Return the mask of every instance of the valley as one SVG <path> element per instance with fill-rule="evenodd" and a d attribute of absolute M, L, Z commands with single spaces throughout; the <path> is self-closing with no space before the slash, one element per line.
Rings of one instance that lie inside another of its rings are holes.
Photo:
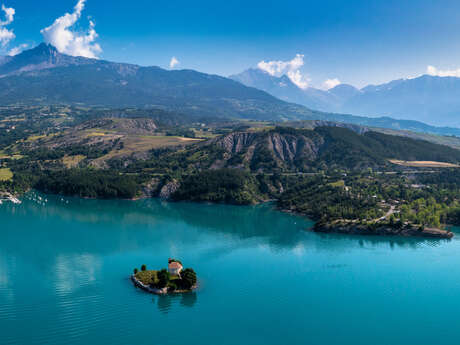
<path fill-rule="evenodd" d="M 459 333 L 445 321 L 457 318 L 460 302 L 456 289 L 460 282 L 460 146 L 460 98 L 459 1 L 368 1 L 192 1 L 48 0 L 34 1 L 0 0 L 0 345 L 152 345 L 317 345 L 457 345 Z"/>
<path fill-rule="evenodd" d="M 460 129 L 430 126 L 420 122 L 380 117 L 373 118 L 317 111 L 290 102 L 303 103 L 302 99 L 289 98 L 296 87 L 285 77 L 278 80 L 255 70 L 243 76 L 235 76 L 230 79 L 187 70 L 167 70 L 64 55 L 51 45 L 43 44 L 1 61 L 0 87 L 4 85 L 0 94 L 0 191 L 20 195 L 32 189 L 47 193 L 90 198 L 112 198 L 133 199 L 157 197 L 174 201 L 190 201 L 246 205 L 275 201 L 279 209 L 307 216 L 327 228 L 332 224 L 352 224 L 360 229 L 398 229 L 407 234 L 412 232 L 406 229 L 430 227 L 443 228 L 460 222 L 458 167 L 460 163 Z M 359 92 L 346 85 L 340 85 L 327 92 L 338 100 L 358 96 Z M 280 96 L 275 86 L 282 82 L 286 87 Z M 327 93 L 310 90 L 313 94 L 326 100 Z M 288 101 L 279 100 L 270 93 Z M 318 103 L 312 106 L 321 109 Z"/>
<path fill-rule="evenodd" d="M 403 229 L 407 227 L 445 227 L 460 222 L 460 201 L 457 196 L 460 190 L 459 174 L 460 152 L 456 137 L 426 136 L 415 133 L 383 130 L 330 121 L 299 121 L 283 122 L 186 117 L 180 114 L 137 108 L 107 109 L 53 106 L 4 108 L 0 113 L 2 137 L 0 190 L 19 195 L 33 188 L 48 193 L 91 198 L 113 198 L 132 199 L 158 197 L 174 201 L 190 201 L 250 205 L 275 200 L 279 209 L 304 215 L 322 224 L 350 224 L 367 229 Z M 447 142 L 449 146 L 437 144 Z"/>

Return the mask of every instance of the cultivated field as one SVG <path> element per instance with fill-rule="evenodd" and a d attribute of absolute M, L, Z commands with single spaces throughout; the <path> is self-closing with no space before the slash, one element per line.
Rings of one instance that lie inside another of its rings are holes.
<path fill-rule="evenodd" d="M 392 160 L 388 160 L 392 163 L 398 165 L 409 167 L 417 167 L 438 168 L 456 168 L 460 167 L 459 165 L 450 163 L 431 161 L 412 161 Z"/>
<path fill-rule="evenodd" d="M 62 163 L 68 168 L 73 168 L 77 167 L 80 162 L 86 158 L 86 156 L 82 155 L 75 155 L 73 156 L 66 156 L 62 158 Z"/>
<path fill-rule="evenodd" d="M 0 168 L 0 181 L 8 181 L 12 179 L 13 178 L 13 174 L 9 168 Z"/>
<path fill-rule="evenodd" d="M 146 152 L 153 149 L 165 147 L 171 147 L 183 145 L 188 145 L 202 141 L 202 139 L 195 139 L 182 137 L 172 136 L 127 136 L 123 138 L 123 148 L 119 150 L 113 150 L 106 155 L 96 160 L 102 160 L 104 161 L 112 158 L 121 157 L 125 157 L 135 153 Z"/>

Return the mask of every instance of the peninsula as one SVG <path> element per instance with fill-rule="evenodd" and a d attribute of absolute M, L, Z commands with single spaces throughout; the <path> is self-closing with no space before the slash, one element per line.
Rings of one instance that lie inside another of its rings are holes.
<path fill-rule="evenodd" d="M 407 223 L 394 223 L 394 224 L 387 222 L 366 224 L 353 222 L 354 221 L 336 221 L 334 222 L 320 222 L 316 223 L 312 230 L 319 233 L 333 233 L 357 235 L 397 236 L 408 237 L 421 237 L 437 239 L 450 239 L 455 236 L 452 231 L 435 228 L 430 228 Z"/>

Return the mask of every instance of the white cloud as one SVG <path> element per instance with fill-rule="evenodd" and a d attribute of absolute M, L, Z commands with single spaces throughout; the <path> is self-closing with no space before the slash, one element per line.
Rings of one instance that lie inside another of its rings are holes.
<path fill-rule="evenodd" d="M 331 79 L 327 79 L 323 84 L 323 88 L 327 90 L 331 89 L 341 84 L 341 81 L 339 79 L 335 78 Z"/>
<path fill-rule="evenodd" d="M 74 56 L 81 56 L 91 58 L 97 58 L 102 51 L 102 50 L 99 44 L 94 42 L 98 36 L 97 32 L 95 30 L 95 25 L 93 21 L 89 21 L 89 27 L 87 32 L 83 32 L 72 31 L 72 28 L 80 18 L 85 5 L 86 0 L 79 0 L 72 13 L 67 13 L 63 16 L 56 19 L 52 25 L 46 28 L 41 30 L 41 32 L 46 42 L 56 47 L 59 52 Z"/>
<path fill-rule="evenodd" d="M 27 48 L 28 48 L 29 45 L 27 44 L 22 44 L 18 46 L 12 48 L 8 53 L 9 56 L 13 56 L 17 55 Z"/>
<path fill-rule="evenodd" d="M 273 76 L 278 76 L 287 75 L 294 84 L 303 89 L 306 89 L 309 85 L 310 79 L 305 75 L 303 75 L 300 69 L 304 64 L 304 55 L 300 54 L 296 54 L 296 56 L 292 60 L 288 61 L 262 61 L 257 64 L 258 68 L 268 73 Z"/>
<path fill-rule="evenodd" d="M 269 62 L 262 61 L 258 63 L 258 68 L 267 72 L 273 76 L 280 76 L 284 74 L 288 71 L 293 70 L 293 71 L 297 70 L 304 65 L 304 55 L 298 54 L 297 53 L 296 57 L 289 61 L 267 61 Z"/>
<path fill-rule="evenodd" d="M 4 12 L 5 20 L 0 20 L 0 45 L 1 47 L 5 47 L 11 41 L 15 38 L 15 35 L 13 31 L 6 28 L 4 27 L 10 24 L 14 21 L 15 9 L 13 8 L 8 8 L 3 5 L 2 4 L 1 10 Z"/>
<path fill-rule="evenodd" d="M 3 5 L 2 6 L 2 10 L 5 14 L 6 21 L 0 21 L 0 25 L 6 25 L 10 24 L 14 21 L 15 9 L 13 8 L 8 8 Z"/>
<path fill-rule="evenodd" d="M 180 65 L 180 61 L 174 56 L 173 56 L 170 61 L 170 64 L 169 65 L 171 69 L 172 69 Z"/>
<path fill-rule="evenodd" d="M 440 70 L 435 67 L 430 65 L 431 66 L 427 66 L 427 74 L 433 76 L 446 77 L 450 76 L 455 77 L 460 77 L 460 68 L 455 70 Z"/>

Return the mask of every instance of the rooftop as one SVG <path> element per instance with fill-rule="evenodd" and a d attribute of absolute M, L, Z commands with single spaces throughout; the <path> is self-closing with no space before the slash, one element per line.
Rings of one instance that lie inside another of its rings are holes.
<path fill-rule="evenodd" d="M 174 262 L 170 262 L 168 267 L 171 268 L 181 268 L 183 267 L 182 264 L 181 264 L 178 262 L 172 261 Z"/>

